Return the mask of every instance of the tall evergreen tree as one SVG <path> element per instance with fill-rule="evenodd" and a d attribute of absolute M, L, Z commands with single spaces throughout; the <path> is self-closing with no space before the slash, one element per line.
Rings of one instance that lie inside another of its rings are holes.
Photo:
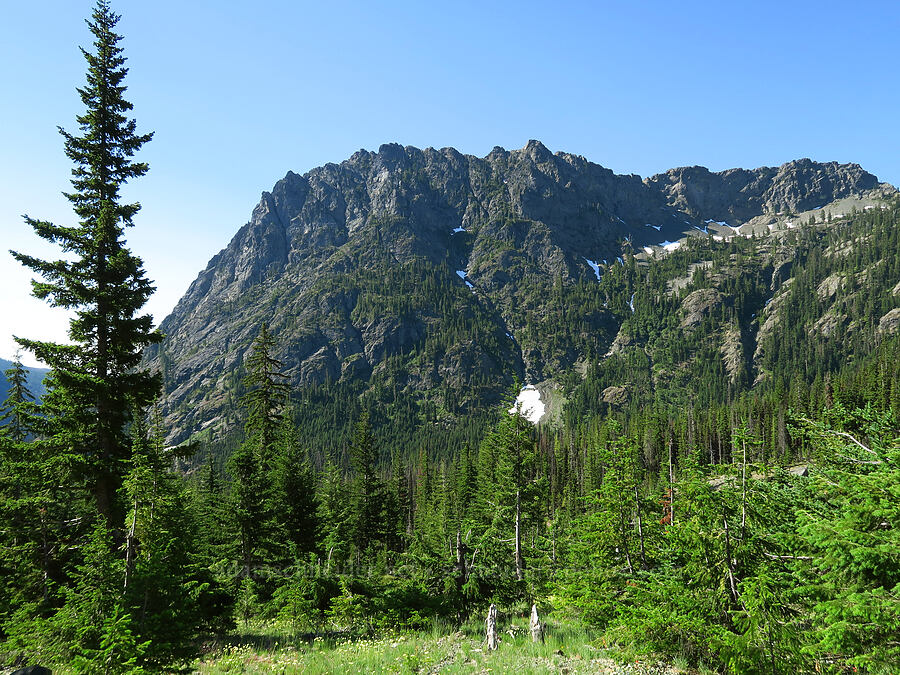
<path fill-rule="evenodd" d="M 27 379 L 28 373 L 17 354 L 12 366 L 4 372 L 9 385 L 7 397 L 0 406 L 0 435 L 5 436 L 14 443 L 20 443 L 24 442 L 33 429 L 35 420 L 34 415 L 35 411 L 34 396 L 27 386 Z"/>
<path fill-rule="evenodd" d="M 272 528 L 273 491 L 268 477 L 274 465 L 282 420 L 282 413 L 288 390 L 280 370 L 281 364 L 272 354 L 276 345 L 265 323 L 254 342 L 246 364 L 247 372 L 244 382 L 247 392 L 243 398 L 247 411 L 245 426 L 245 440 L 229 459 L 228 470 L 232 478 L 230 508 L 239 536 L 239 556 L 245 578 L 249 577 L 265 546 L 268 534 Z"/>
<path fill-rule="evenodd" d="M 353 514 L 353 525 L 358 561 L 372 543 L 384 541 L 386 532 L 384 519 L 386 492 L 384 482 L 377 472 L 378 448 L 369 419 L 368 413 L 364 413 L 356 425 L 350 450 L 352 463 L 355 474 Z"/>
<path fill-rule="evenodd" d="M 66 155 L 73 161 L 72 193 L 65 193 L 79 219 L 78 226 L 62 226 L 25 216 L 25 220 L 41 238 L 59 244 L 71 259 L 44 260 L 14 251 L 12 256 L 42 277 L 32 281 L 33 294 L 55 306 L 75 311 L 69 326 L 70 345 L 17 337 L 19 344 L 51 367 L 45 404 L 50 434 L 56 443 L 79 467 L 84 486 L 91 492 L 97 511 L 110 520 L 113 527 L 120 528 L 125 514 L 115 505 L 130 450 L 127 428 L 133 406 L 144 408 L 152 399 L 159 387 L 158 379 L 138 366 L 144 346 L 160 341 L 162 335 L 152 328 L 152 316 L 139 313 L 154 289 L 143 270 L 142 261 L 126 247 L 123 235 L 141 205 L 123 202 L 119 191 L 125 183 L 146 173 L 148 166 L 131 158 L 153 135 L 136 133 L 136 122 L 127 116 L 133 105 L 124 98 L 127 69 L 115 28 L 120 17 L 112 12 L 107 0 L 98 0 L 88 25 L 95 38 L 93 51 L 81 49 L 88 64 L 86 85 L 78 90 L 86 112 L 76 117 L 80 133 L 69 133 L 61 128 Z"/>

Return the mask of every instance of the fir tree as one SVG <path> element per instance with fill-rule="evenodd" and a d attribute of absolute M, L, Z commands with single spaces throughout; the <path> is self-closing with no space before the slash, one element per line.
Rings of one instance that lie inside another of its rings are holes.
<path fill-rule="evenodd" d="M 280 373 L 281 363 L 272 355 L 275 345 L 274 339 L 268 331 L 267 325 L 263 324 L 245 364 L 248 372 L 243 382 L 248 392 L 242 397 L 247 410 L 245 426 L 245 440 L 229 459 L 228 470 L 232 478 L 230 508 L 232 517 L 239 535 L 239 556 L 242 566 L 242 576 L 248 577 L 264 552 L 272 526 L 273 493 L 269 477 L 274 465 L 282 420 L 282 413 L 288 389 L 283 380 L 285 376 Z"/>
<path fill-rule="evenodd" d="M 71 193 L 66 194 L 80 222 L 74 226 L 62 226 L 25 216 L 25 220 L 39 236 L 58 245 L 73 258 L 49 261 L 13 251 L 14 257 L 42 277 L 32 281 L 34 295 L 54 306 L 74 311 L 69 327 L 70 344 L 17 338 L 19 344 L 51 367 L 44 407 L 53 441 L 79 466 L 82 480 L 92 495 L 98 512 L 120 528 L 124 514 L 114 505 L 129 453 L 127 427 L 133 406 L 146 407 L 158 389 L 158 378 L 138 367 L 144 346 L 160 341 L 161 335 L 152 329 L 152 316 L 138 314 L 154 289 L 144 273 L 141 260 L 127 249 L 123 236 L 141 205 L 123 202 L 119 191 L 125 183 L 146 173 L 148 166 L 131 158 L 153 135 L 136 133 L 136 122 L 126 116 L 133 106 L 124 97 L 125 60 L 119 43 L 122 37 L 113 31 L 120 17 L 112 12 L 106 0 L 98 0 L 88 25 L 95 38 L 94 51 L 81 50 L 88 64 L 86 86 L 77 90 L 86 109 L 77 119 L 79 134 L 61 130 L 66 154 L 74 163 Z"/>
<path fill-rule="evenodd" d="M 27 379 L 28 373 L 17 354 L 12 367 L 3 372 L 9 384 L 7 397 L 0 406 L 0 433 L 14 443 L 23 443 L 33 430 L 35 419 L 34 415 L 35 409 L 34 396 L 27 386 Z"/>

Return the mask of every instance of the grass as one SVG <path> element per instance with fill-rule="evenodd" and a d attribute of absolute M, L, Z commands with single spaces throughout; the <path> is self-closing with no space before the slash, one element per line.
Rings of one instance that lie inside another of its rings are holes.
<path fill-rule="evenodd" d="M 459 629 L 437 622 L 430 631 L 411 632 L 370 638 L 331 635 L 292 639 L 275 624 L 243 626 L 243 631 L 220 644 L 211 646 L 205 655 L 194 664 L 195 671 L 203 674 L 234 673 L 258 674 L 269 673 L 508 673 L 595 673 L 672 674 L 685 671 L 669 666 L 651 663 L 617 663 L 613 654 L 597 644 L 599 637 L 578 624 L 549 620 L 544 643 L 532 643 L 527 629 L 528 617 L 512 617 L 504 623 L 499 649 L 493 653 L 486 650 L 481 622 L 474 619 Z"/>

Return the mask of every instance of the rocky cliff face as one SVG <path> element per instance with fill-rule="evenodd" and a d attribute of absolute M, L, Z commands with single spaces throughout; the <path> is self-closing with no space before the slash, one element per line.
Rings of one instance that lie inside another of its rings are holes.
<path fill-rule="evenodd" d="M 777 168 L 767 167 L 751 170 L 735 169 L 714 173 L 703 167 L 689 167 L 673 169 L 648 179 L 647 184 L 663 193 L 668 204 L 696 217 L 727 222 L 731 225 L 738 225 L 760 215 L 789 212 L 796 213 L 817 209 L 839 199 L 879 189 L 881 185 L 875 176 L 866 172 L 857 164 L 815 163 L 807 158 L 789 162 Z"/>
<path fill-rule="evenodd" d="M 289 172 L 254 208 L 250 220 L 200 274 L 162 326 L 167 341 L 147 353 L 148 364 L 163 370 L 165 385 L 163 411 L 174 442 L 226 418 L 238 392 L 240 368 L 251 341 L 265 321 L 280 341 L 279 355 L 294 386 L 354 380 L 414 396 L 436 396 L 439 408 L 450 416 L 495 399 L 513 380 L 538 381 L 561 375 L 589 353 L 605 353 L 621 327 L 612 305 L 623 300 L 597 295 L 596 276 L 624 252 L 700 234 L 708 220 L 725 221 L 733 227 L 765 213 L 805 210 L 880 188 L 877 179 L 855 165 L 819 164 L 804 159 L 778 167 L 712 173 L 701 167 L 676 169 L 648 179 L 618 175 L 577 155 L 552 152 L 535 140 L 519 151 L 496 149 L 481 159 L 452 150 L 382 145 L 378 152 L 359 151 L 339 165 L 329 164 L 301 176 Z"/>

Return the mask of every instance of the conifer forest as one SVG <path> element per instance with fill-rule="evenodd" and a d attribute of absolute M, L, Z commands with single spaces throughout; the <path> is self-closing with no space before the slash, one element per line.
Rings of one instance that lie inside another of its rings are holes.
<path fill-rule="evenodd" d="M 458 376 L 441 362 L 462 343 L 502 356 L 514 339 L 491 323 L 508 307 L 479 297 L 487 272 L 387 250 L 392 225 L 382 224 L 362 267 L 317 280 L 316 297 L 353 297 L 352 320 L 372 323 L 385 316 L 428 317 L 428 330 L 410 342 L 391 346 L 361 375 L 300 379 L 281 330 L 285 310 L 247 294 L 274 314 L 242 325 L 248 348 L 206 393 L 222 412 L 215 423 L 178 436 L 170 425 L 179 381 L 165 333 L 143 309 L 155 288 L 125 238 L 141 205 L 124 198 L 150 169 L 139 157 L 154 136 L 131 114 L 118 18 L 107 0 L 98 0 L 88 23 L 94 43 L 83 50 L 87 77 L 78 90 L 84 111 L 59 133 L 71 167 L 71 225 L 26 216 L 23 225 L 60 249 L 58 260 L 12 251 L 13 259 L 34 272 L 33 295 L 71 314 L 67 344 L 18 337 L 19 347 L 50 369 L 38 387 L 19 358 L 8 368 L 0 421 L 0 667 L 86 673 L 267 672 L 227 663 L 239 645 L 251 645 L 259 662 L 286 648 L 299 660 L 277 672 L 340 672 L 351 663 L 302 661 L 324 645 L 386 644 L 387 661 L 352 667 L 371 672 L 544 672 L 562 658 L 572 672 L 615 672 L 574 654 L 585 644 L 613 661 L 666 664 L 645 672 L 788 673 L 899 673 L 900 657 L 900 202 L 895 189 L 878 206 L 794 214 L 795 227 L 718 237 L 697 227 L 677 245 L 648 252 L 627 237 L 615 242 L 618 254 L 581 278 L 542 276 L 512 262 L 502 272 L 517 280 L 515 340 L 541 345 L 544 370 L 552 373 L 549 413 L 534 424 L 516 398 L 529 374 L 510 368 L 498 379 L 488 367 Z M 548 642 L 545 667 L 499 660 L 535 648 L 524 632 L 533 611 L 540 616 L 536 636 Z M 430 662 L 426 650 L 403 651 L 407 636 L 426 634 L 439 641 L 472 639 Z M 495 657 L 484 631 L 490 610 L 501 633 Z M 510 243 L 497 240 L 484 259 L 514 259 Z M 514 212 L 496 226 L 517 227 Z"/>

